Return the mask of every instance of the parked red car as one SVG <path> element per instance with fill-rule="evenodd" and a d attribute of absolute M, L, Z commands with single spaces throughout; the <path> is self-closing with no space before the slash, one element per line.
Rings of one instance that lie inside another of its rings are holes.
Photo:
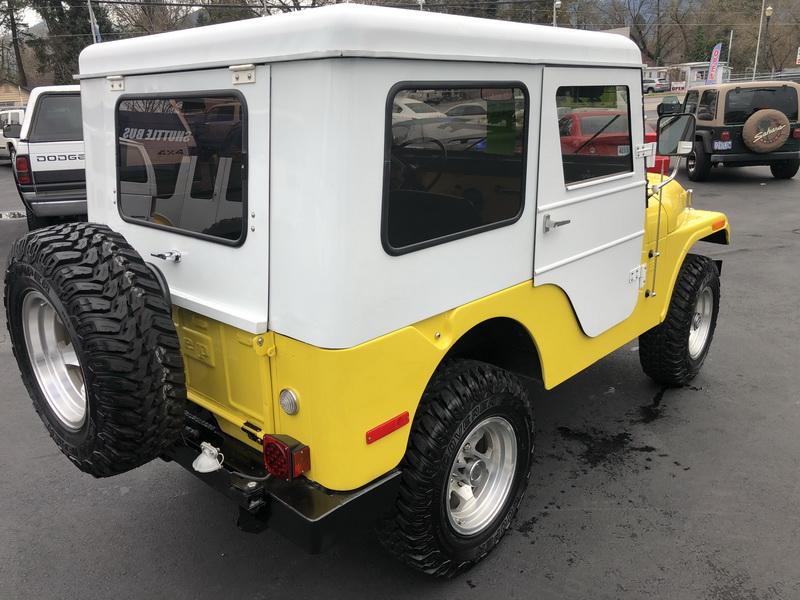
<path fill-rule="evenodd" d="M 622 111 L 602 110 L 577 110 L 563 115 L 559 120 L 559 128 L 562 154 L 595 154 L 609 156 L 627 156 L 631 151 L 631 144 L 627 114 Z M 670 157 L 657 156 L 654 167 L 648 168 L 648 172 L 659 173 L 669 171 Z M 657 134 L 653 126 L 645 122 L 645 142 L 656 142 Z"/>

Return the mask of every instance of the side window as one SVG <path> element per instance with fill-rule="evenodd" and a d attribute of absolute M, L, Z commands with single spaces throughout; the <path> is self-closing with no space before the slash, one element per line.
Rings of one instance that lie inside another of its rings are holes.
<path fill-rule="evenodd" d="M 710 121 L 714 119 L 716 115 L 716 109 L 718 94 L 717 90 L 705 90 L 703 93 L 698 106 L 697 114 L 697 118 L 701 120 Z"/>
<path fill-rule="evenodd" d="M 697 91 L 688 92 L 684 101 L 683 113 L 687 113 L 694 114 L 696 110 L 699 95 Z"/>
<path fill-rule="evenodd" d="M 128 220 L 167 228 L 190 234 L 206 236 L 231 243 L 240 243 L 244 240 L 245 206 L 244 158 L 246 150 L 244 104 L 238 95 L 222 95 L 210 94 L 206 96 L 147 96 L 122 98 L 117 107 L 117 144 L 119 207 L 121 215 Z"/>
<path fill-rule="evenodd" d="M 9 113 L 0 113 L 0 127 L 4 126 L 9 123 Z"/>
<path fill-rule="evenodd" d="M 20 117 L 20 113 L 16 112 L 13 112 L 9 114 L 9 123 L 12 124 L 18 124 L 21 122 Z"/>
<path fill-rule="evenodd" d="M 556 99 L 558 114 L 562 115 L 559 121 L 559 129 L 564 179 L 566 184 L 570 184 L 633 171 L 631 148 L 629 95 L 627 86 L 569 86 L 557 88 Z M 570 126 L 564 126 L 568 119 Z"/>
<path fill-rule="evenodd" d="M 387 130 L 382 227 L 382 243 L 389 254 L 397 255 L 513 222 L 521 215 L 524 199 L 526 129 L 528 104 L 527 93 L 521 85 L 506 84 L 483 87 L 460 86 L 427 88 L 396 86 L 388 100 Z M 435 107 L 423 101 L 424 98 L 440 98 Z M 400 115 L 396 114 L 396 106 L 409 107 Z"/>

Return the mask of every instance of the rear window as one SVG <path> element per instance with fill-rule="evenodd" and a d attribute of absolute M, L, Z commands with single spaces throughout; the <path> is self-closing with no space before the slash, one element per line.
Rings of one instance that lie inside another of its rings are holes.
<path fill-rule="evenodd" d="M 117 153 L 119 185 L 119 208 L 122 216 L 128 220 L 234 244 L 242 243 L 245 233 L 245 113 L 243 101 L 236 95 L 209 95 L 205 96 L 151 96 L 122 99 L 117 108 Z"/>
<path fill-rule="evenodd" d="M 795 89 L 788 86 L 769 88 L 738 88 L 728 91 L 725 102 L 725 124 L 742 124 L 755 112 L 762 109 L 775 109 L 781 111 L 792 121 L 798 121 L 798 97 Z"/>
<path fill-rule="evenodd" d="M 436 108 L 414 116 L 393 114 L 387 115 L 383 219 L 382 239 L 385 251 L 397 255 L 514 222 L 522 212 L 524 191 L 527 97 L 521 85 L 494 85 L 485 87 L 447 85 L 434 89 L 398 86 L 389 98 L 389 106 L 403 104 L 414 108 L 420 99 L 436 95 L 445 98 Z M 486 105 L 479 115 L 468 116 L 458 111 L 454 114 L 447 112 L 466 101 Z"/>
<path fill-rule="evenodd" d="M 79 93 L 71 94 L 51 94 L 41 95 L 36 105 L 36 112 L 28 136 L 29 142 L 74 141 L 83 140 L 81 105 Z"/>

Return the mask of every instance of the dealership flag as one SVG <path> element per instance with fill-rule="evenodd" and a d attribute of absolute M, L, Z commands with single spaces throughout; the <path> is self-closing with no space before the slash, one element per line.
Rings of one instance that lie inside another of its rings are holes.
<path fill-rule="evenodd" d="M 721 53 L 722 43 L 719 43 L 713 48 L 706 83 L 707 84 L 717 83 L 717 76 L 719 61 Z"/>
<path fill-rule="evenodd" d="M 91 30 L 93 38 L 93 43 L 97 43 L 102 42 L 100 31 L 91 4 L 91 0 L 87 0 L 88 9 L 89 13 Z"/>

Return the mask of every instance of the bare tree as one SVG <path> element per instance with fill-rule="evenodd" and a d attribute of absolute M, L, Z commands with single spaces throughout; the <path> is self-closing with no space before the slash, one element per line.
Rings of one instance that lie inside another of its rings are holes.
<path fill-rule="evenodd" d="M 152 34 L 180 29 L 187 26 L 187 16 L 196 9 L 188 6 L 174 6 L 172 2 L 159 0 L 131 0 L 132 4 L 125 4 L 113 5 L 109 10 L 110 17 L 122 30 L 134 33 Z"/>

